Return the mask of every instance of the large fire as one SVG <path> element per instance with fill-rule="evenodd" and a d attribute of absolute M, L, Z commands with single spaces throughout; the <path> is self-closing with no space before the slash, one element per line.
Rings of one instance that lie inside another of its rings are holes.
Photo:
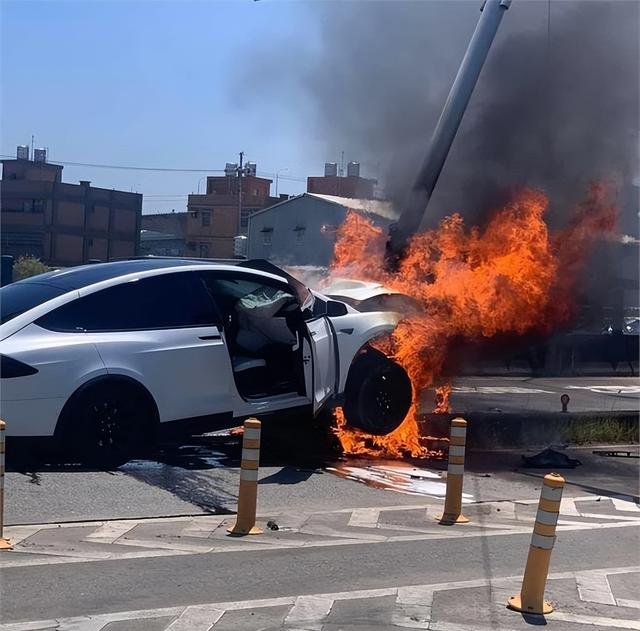
<path fill-rule="evenodd" d="M 574 313 L 575 293 L 579 279 L 595 241 L 614 230 L 617 213 L 605 185 L 593 184 L 582 202 L 577 205 L 567 226 L 559 231 L 550 231 L 543 219 L 550 203 L 544 193 L 531 189 L 520 190 L 506 205 L 495 212 L 484 228 L 467 228 L 459 214 L 444 218 L 438 228 L 414 236 L 396 272 L 387 272 L 384 260 L 385 233 L 364 217 L 351 210 L 338 231 L 331 274 L 375 281 L 414 298 L 421 306 L 420 312 L 408 314 L 394 331 L 387 350 L 407 370 L 414 388 L 414 401 L 407 418 L 397 430 L 386 436 L 370 436 L 346 428 L 342 413 L 338 410 L 336 431 L 345 453 L 398 457 L 408 454 L 419 456 L 425 453 L 417 423 L 420 393 L 437 385 L 436 412 L 450 412 L 449 397 L 451 386 L 443 377 L 442 371 L 453 341 L 461 339 L 472 341 L 504 334 L 547 333 L 570 321 Z"/>

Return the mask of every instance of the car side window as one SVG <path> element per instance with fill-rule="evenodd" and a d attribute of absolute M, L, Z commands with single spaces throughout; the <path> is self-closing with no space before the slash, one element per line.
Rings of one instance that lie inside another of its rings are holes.
<path fill-rule="evenodd" d="M 166 329 L 218 325 L 214 306 L 201 280 L 193 272 L 182 272 L 161 275 L 123 283 L 80 298 L 57 309 L 37 320 L 36 324 L 50 330 L 65 332 L 97 332 Z"/>

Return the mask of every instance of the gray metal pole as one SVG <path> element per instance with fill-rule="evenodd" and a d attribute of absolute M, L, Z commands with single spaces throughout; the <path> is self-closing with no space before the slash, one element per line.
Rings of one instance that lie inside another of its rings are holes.
<path fill-rule="evenodd" d="M 401 253 L 409 239 L 419 228 L 426 211 L 426 207 L 435 187 L 479 76 L 505 11 L 509 8 L 512 0 L 486 0 L 481 9 L 481 15 L 457 74 L 433 134 L 427 156 L 414 186 L 414 190 L 423 192 L 426 197 L 425 206 L 406 209 L 400 216 L 396 229 L 391 235 L 389 245 L 393 253 L 397 255 Z"/>

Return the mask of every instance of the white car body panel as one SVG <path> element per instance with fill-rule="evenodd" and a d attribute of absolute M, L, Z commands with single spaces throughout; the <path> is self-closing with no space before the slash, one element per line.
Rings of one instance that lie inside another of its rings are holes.
<path fill-rule="evenodd" d="M 339 356 L 339 365 L 340 369 L 337 390 L 336 394 L 340 395 L 344 392 L 350 366 L 358 352 L 372 340 L 392 332 L 401 318 L 401 314 L 390 312 L 372 312 L 362 313 L 354 311 L 344 316 L 330 318 L 335 329 Z"/>
<path fill-rule="evenodd" d="M 3 379 L 0 393 L 2 401 L 1 414 L 7 425 L 7 433 L 27 436 L 52 435 L 60 412 L 68 399 L 82 384 L 108 373 L 97 351 L 95 334 L 58 333 L 45 330 L 34 324 L 30 324 L 0 343 L 2 354 L 17 358 L 39 370 L 38 374 L 28 378 Z M 46 347 L 46 353 L 41 352 Z"/>
<path fill-rule="evenodd" d="M 232 373 L 230 357 L 217 327 L 195 327 L 190 328 L 156 331 L 134 331 L 101 333 L 96 345 L 109 374 L 123 375 L 132 378 L 140 383 L 152 394 L 158 409 L 160 423 L 164 422 L 232 411 L 231 392 Z M 200 337 L 217 338 L 204 340 Z"/>
<path fill-rule="evenodd" d="M 388 312 L 361 313 L 346 304 L 347 315 L 333 317 L 322 316 L 306 322 L 310 340 L 302 339 L 307 397 L 292 393 L 245 400 L 238 392 L 224 333 L 214 326 L 139 331 L 105 332 L 53 332 L 34 324 L 35 320 L 70 301 L 124 282 L 174 272 L 209 271 L 233 272 L 283 282 L 283 277 L 253 269 L 212 263 L 145 269 L 111 278 L 64 294 L 31 309 L 0 326 L 0 353 L 37 369 L 38 373 L 30 376 L 2 379 L 0 394 L 1 406 L 0 415 L 7 423 L 7 434 L 14 436 L 52 436 L 64 405 L 77 389 L 96 378 L 112 375 L 126 376 L 138 382 L 147 389 L 155 401 L 161 423 L 226 413 L 238 418 L 312 404 L 315 414 L 330 401 L 343 393 L 352 361 L 367 342 L 394 329 L 401 316 Z M 328 300 L 324 295 L 312 292 L 316 299 Z"/>
<path fill-rule="evenodd" d="M 320 410 L 324 403 L 334 394 L 336 378 L 335 343 L 332 331 L 327 317 L 321 317 L 306 323 L 310 336 L 313 367 L 313 407 L 314 413 Z"/>

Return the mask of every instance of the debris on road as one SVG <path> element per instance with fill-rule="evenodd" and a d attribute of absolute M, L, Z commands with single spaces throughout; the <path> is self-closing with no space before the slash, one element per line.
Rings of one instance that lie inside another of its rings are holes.
<path fill-rule="evenodd" d="M 533 456 L 522 456 L 522 459 L 527 467 L 552 469 L 563 468 L 574 468 L 582 464 L 580 460 L 570 458 L 565 454 L 559 452 L 550 448 L 548 448 Z"/>

